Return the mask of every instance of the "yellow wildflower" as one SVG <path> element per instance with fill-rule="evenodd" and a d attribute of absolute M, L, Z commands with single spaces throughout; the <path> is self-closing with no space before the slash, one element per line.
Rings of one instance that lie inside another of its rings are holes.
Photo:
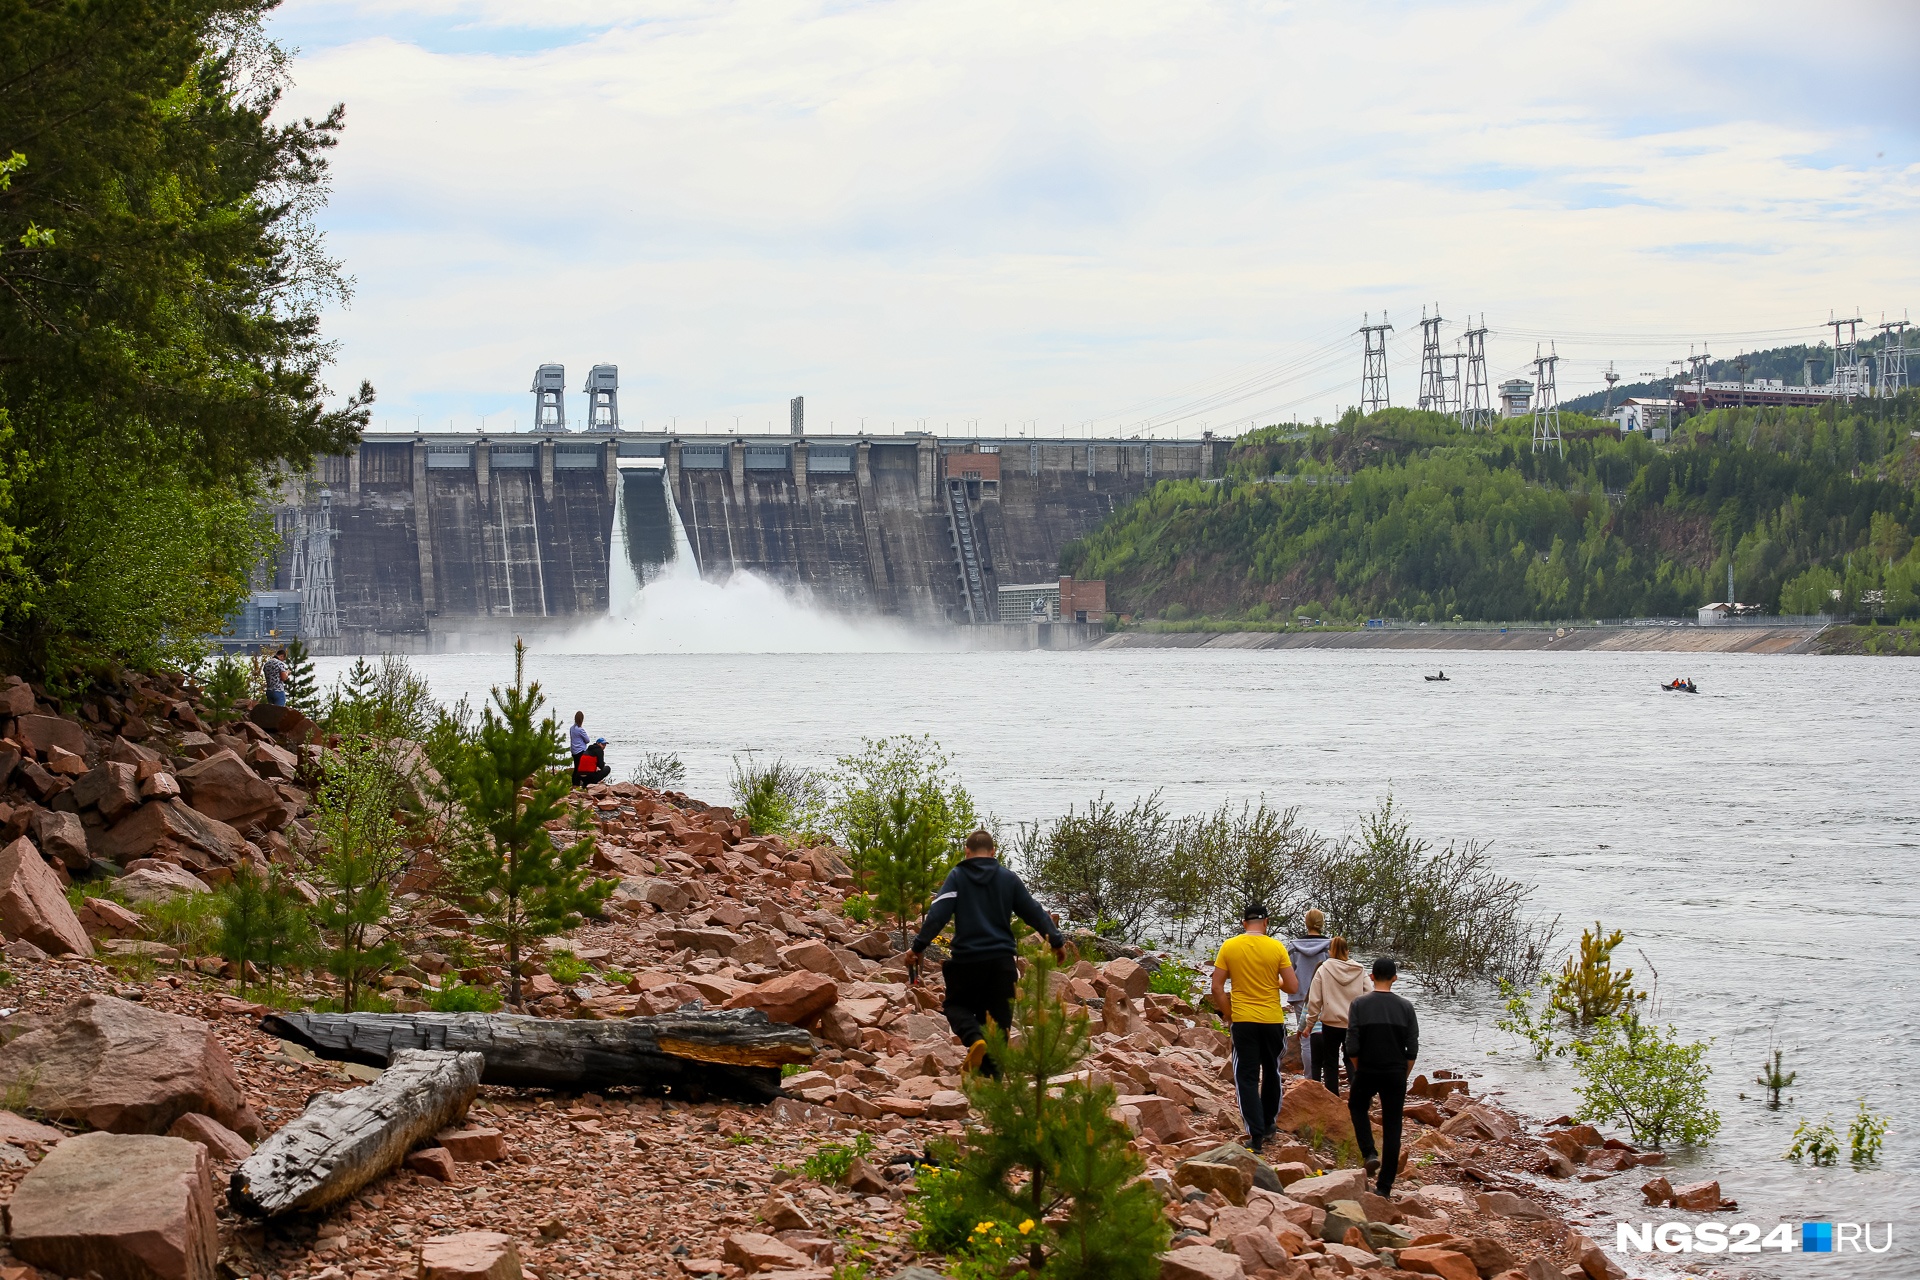
<path fill-rule="evenodd" d="M 1031 1232 L 1035 1225 L 1033 1219 L 1027 1219 L 1020 1223 L 1018 1229 L 1023 1235 Z"/>

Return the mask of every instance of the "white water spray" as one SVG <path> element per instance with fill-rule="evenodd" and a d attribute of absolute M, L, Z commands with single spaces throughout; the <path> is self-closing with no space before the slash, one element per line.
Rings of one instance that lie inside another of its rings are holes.
<path fill-rule="evenodd" d="M 619 469 L 659 472 L 672 533 L 674 555 L 642 580 L 633 567 L 627 531 L 623 481 L 617 486 L 609 569 L 610 615 L 543 642 L 539 647 L 546 652 L 593 654 L 683 653 L 839 653 L 935 651 L 960 647 L 956 642 L 890 622 L 846 617 L 813 607 L 804 596 L 749 572 L 735 572 L 725 584 L 704 581 L 661 462 L 651 459 L 621 459 Z"/>

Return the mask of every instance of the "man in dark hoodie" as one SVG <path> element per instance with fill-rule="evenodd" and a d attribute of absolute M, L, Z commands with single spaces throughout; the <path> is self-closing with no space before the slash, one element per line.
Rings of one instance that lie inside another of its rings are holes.
<path fill-rule="evenodd" d="M 1391 990 L 1398 973 L 1395 960 L 1379 956 L 1370 967 L 1374 990 L 1354 1000 L 1348 1009 L 1348 1033 L 1344 1044 L 1349 1058 L 1349 1111 L 1367 1174 L 1377 1174 L 1377 1194 L 1388 1199 L 1398 1170 L 1407 1082 L 1418 1054 L 1418 1018 L 1411 1003 Z M 1382 1139 L 1379 1156 L 1375 1154 L 1369 1117 L 1371 1100 L 1380 1098 Z"/>
<path fill-rule="evenodd" d="M 993 836 L 978 829 L 966 839 L 966 857 L 949 874 L 930 904 L 929 912 L 911 947 L 910 960 L 916 967 L 928 946 L 951 919 L 955 926 L 950 959 L 942 966 L 945 985 L 944 1012 L 955 1034 L 968 1046 L 965 1070 L 979 1070 L 985 1060 L 984 1023 L 990 1019 L 1004 1031 L 1008 1028 L 1018 975 L 1011 921 L 1015 914 L 1046 938 L 1058 958 L 1062 954 L 1066 939 L 1045 910 L 1034 899 L 1016 873 L 999 863 Z M 986 1061 L 986 1070 L 997 1075 L 997 1068 Z"/>

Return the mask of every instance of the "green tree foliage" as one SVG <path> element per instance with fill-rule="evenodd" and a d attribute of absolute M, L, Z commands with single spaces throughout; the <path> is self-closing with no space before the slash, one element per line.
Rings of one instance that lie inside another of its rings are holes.
<path fill-rule="evenodd" d="M 248 864 L 238 868 L 232 881 L 220 891 L 220 930 L 216 946 L 220 954 L 235 966 L 237 984 L 243 995 L 247 989 L 249 964 L 259 972 L 270 996 L 273 991 L 275 974 L 300 966 L 310 957 L 316 939 L 308 904 L 286 879 L 278 865 L 270 867 L 264 875 Z"/>
<path fill-rule="evenodd" d="M 1633 988 L 1633 970 L 1614 971 L 1611 956 L 1625 938 L 1619 929 L 1608 933 L 1597 920 L 1592 929 L 1584 930 L 1576 954 L 1568 957 L 1557 974 L 1541 974 L 1534 992 L 1525 992 L 1503 981 L 1506 1006 L 1496 1025 L 1531 1042 L 1537 1058 L 1563 1056 L 1573 1049 L 1575 1040 L 1589 1035 L 1596 1027 L 1635 1015 L 1648 995 Z"/>
<path fill-rule="evenodd" d="M 286 685 L 288 705 L 310 715 L 319 711 L 319 690 L 312 656 L 304 642 L 297 637 L 288 642 L 286 659 L 289 670 Z"/>
<path fill-rule="evenodd" d="M 360 1008 L 374 979 L 402 963 L 402 949 L 389 927 L 393 887 L 410 860 L 401 813 L 406 790 L 387 743 L 350 737 L 331 756 L 313 801 L 314 844 L 310 852 L 310 876 L 321 898 L 312 915 L 322 939 L 324 967 L 340 982 L 344 1012 Z"/>
<path fill-rule="evenodd" d="M 747 820 L 756 834 L 804 835 L 817 828 L 824 803 L 823 786 L 813 771 L 778 758 L 768 765 L 760 765 L 749 751 L 744 762 L 738 757 L 733 757 L 730 785 L 736 811 Z"/>
<path fill-rule="evenodd" d="M 839 758 L 824 815 L 825 832 L 850 853 L 852 871 L 861 890 L 870 888 L 868 878 L 880 854 L 879 842 L 887 832 L 887 809 L 894 794 L 905 790 L 915 810 L 928 815 L 945 846 L 958 846 L 980 823 L 970 794 L 952 774 L 952 761 L 930 736 L 864 739 L 862 752 Z"/>
<path fill-rule="evenodd" d="M 1137 938 L 1163 913 L 1166 895 L 1169 820 L 1157 791 L 1123 808 L 1102 794 L 1080 811 L 1073 809 L 1048 823 L 1021 824 L 1020 853 L 1022 871 L 1033 892 L 1072 920 L 1108 937 Z"/>
<path fill-rule="evenodd" d="M 9 151 L 0 180 L 0 659 L 35 669 L 65 670 L 104 660 L 140 663 L 182 658 L 237 605 L 272 533 L 254 507 L 269 469 L 347 448 L 364 424 L 371 388 L 331 411 L 320 373 L 333 353 L 318 331 L 321 308 L 346 288 L 314 225 L 343 111 L 317 121 L 273 118 L 289 76 L 288 56 L 260 28 L 272 0 L 191 0 L 167 5 L 49 4 L 15 6 L 0 29 L 0 132 Z"/>
<path fill-rule="evenodd" d="M 1012 1243 L 1031 1273 L 1054 1280 L 1147 1280 L 1160 1274 L 1158 1254 L 1165 1249 L 1169 1233 L 1156 1192 L 1137 1176 L 1144 1170 L 1125 1126 L 1109 1114 L 1116 1101 L 1112 1087 L 1065 1079 L 1086 1055 L 1090 1040 L 1088 1018 L 1048 994 L 1048 979 L 1057 966 L 1044 948 L 1029 955 L 1014 1007 L 1012 1029 L 988 1026 L 988 1054 L 1000 1067 L 999 1077 L 976 1074 L 965 1085 L 981 1123 L 969 1131 L 945 1194 L 965 1211 L 946 1219 L 987 1225 L 980 1245 L 946 1243 L 952 1252 Z"/>
<path fill-rule="evenodd" d="M 252 695 L 249 665 L 245 659 L 228 652 L 223 652 L 210 664 L 201 686 L 209 709 L 209 718 L 216 724 L 226 723 L 239 717 L 241 712 L 236 703 Z"/>
<path fill-rule="evenodd" d="M 377 666 L 360 656 L 328 692 L 319 719 L 328 731 L 344 735 L 385 739 L 394 738 L 434 742 L 451 741 L 470 731 L 469 711 L 462 702 L 449 711 L 438 707 L 427 684 L 400 655 L 384 655 Z"/>
<path fill-rule="evenodd" d="M 1108 581 L 1110 598 L 1135 615 L 1245 617 L 1255 607 L 1296 611 L 1307 600 L 1341 617 L 1387 616 L 1421 621 L 1585 618 L 1682 614 L 1723 595 L 1730 548 L 1740 600 L 1790 612 L 1871 611 L 1898 618 L 1920 605 L 1920 559 L 1912 535 L 1920 526 L 1919 392 L 1895 399 L 1812 409 L 1718 410 L 1686 423 L 1666 446 L 1591 420 L 1569 419 L 1566 456 L 1532 452 L 1523 424 L 1470 433 L 1443 415 L 1404 410 L 1347 416 L 1336 429 L 1265 429 L 1236 441 L 1225 482 L 1165 481 L 1063 552 L 1062 571 Z"/>
<path fill-rule="evenodd" d="M 894 920 L 904 951 L 910 943 L 912 927 L 924 916 L 932 895 L 957 860 L 959 851 L 944 827 L 941 807 L 928 804 L 926 792 L 910 793 L 904 788 L 894 791 L 883 810 L 868 853 L 868 869 L 875 909 Z"/>
<path fill-rule="evenodd" d="M 553 717 L 535 718 L 546 701 L 537 683 L 528 686 L 524 678 L 524 645 L 516 643 L 515 684 L 509 688 L 495 687 L 472 743 L 445 778 L 456 816 L 450 830 L 450 855 L 457 883 L 483 916 L 480 932 L 502 945 L 506 953 L 510 1003 L 521 1003 L 521 958 L 532 941 L 577 927 L 586 913 L 598 913 L 613 886 L 595 877 L 588 866 L 593 846 L 591 834 L 565 846 L 556 843 L 547 824 L 570 817 L 570 764 L 559 725 Z"/>
<path fill-rule="evenodd" d="M 1626 1125 L 1635 1143 L 1660 1149 L 1670 1142 L 1696 1146 L 1710 1140 L 1720 1129 L 1721 1117 L 1708 1103 L 1707 1081 L 1713 1070 L 1706 1060 L 1709 1042 L 1683 1042 L 1673 1026 L 1662 1030 L 1632 1014 L 1600 1021 L 1585 1039 L 1574 1042 L 1582 1102 L 1579 1114 L 1583 1120 Z"/>

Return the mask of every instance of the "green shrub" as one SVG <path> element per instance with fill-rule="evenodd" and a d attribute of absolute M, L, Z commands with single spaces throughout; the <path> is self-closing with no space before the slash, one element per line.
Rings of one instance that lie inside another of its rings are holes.
<path fill-rule="evenodd" d="M 545 964 L 547 974 L 562 986 L 571 986 L 579 982 L 589 970 L 588 965 L 568 950 L 556 950 L 548 954 Z"/>
<path fill-rule="evenodd" d="M 1849 1144 L 1851 1161 L 1856 1164 L 1877 1163 L 1889 1122 L 1885 1117 L 1869 1111 L 1864 1100 L 1859 1100 L 1857 1113 L 1849 1123 Z"/>
<path fill-rule="evenodd" d="M 872 919 L 875 909 L 875 900 L 871 894 L 857 892 L 849 895 L 842 903 L 842 912 L 845 918 L 856 923 L 865 924 Z"/>
<path fill-rule="evenodd" d="M 1587 1040 L 1573 1042 L 1581 1081 L 1581 1119 L 1626 1125 L 1636 1144 L 1660 1149 L 1669 1141 L 1687 1145 L 1703 1144 L 1718 1132 L 1722 1118 L 1708 1103 L 1706 1084 L 1713 1068 L 1705 1060 L 1709 1042 L 1682 1042 L 1671 1025 L 1665 1032 L 1632 1016 L 1601 1021 Z"/>
<path fill-rule="evenodd" d="M 855 1160 L 871 1152 L 874 1145 L 871 1136 L 863 1132 L 856 1135 L 850 1144 L 825 1144 L 805 1159 L 801 1168 L 804 1175 L 823 1184 L 838 1184 L 843 1181 Z"/>
<path fill-rule="evenodd" d="M 1149 988 L 1151 992 L 1175 996 L 1191 1005 L 1199 988 L 1200 973 L 1198 967 L 1170 958 L 1163 961 L 1150 977 Z"/>
<path fill-rule="evenodd" d="M 223 651 L 214 662 L 203 686 L 203 691 L 209 710 L 209 719 L 216 724 L 222 724 L 238 718 L 241 713 L 236 703 L 252 694 L 251 673 L 248 662 L 234 654 Z"/>
<path fill-rule="evenodd" d="M 641 755 L 627 777 L 628 782 L 655 790 L 666 791 L 678 790 L 684 785 L 686 774 L 685 764 L 676 753 L 660 752 L 648 752 Z"/>
<path fill-rule="evenodd" d="M 1830 1119 L 1824 1118 L 1817 1122 L 1804 1118 L 1796 1125 L 1792 1142 L 1784 1158 L 1797 1161 L 1805 1160 L 1817 1165 L 1830 1165 L 1836 1162 L 1839 1154 L 1839 1145 Z"/>
<path fill-rule="evenodd" d="M 188 892 L 177 894 L 143 908 L 144 927 L 148 937 L 172 947 L 189 957 L 213 954 L 217 948 L 222 922 L 224 899 L 221 893 Z"/>
<path fill-rule="evenodd" d="M 800 835 L 820 827 L 825 793 L 819 777 L 811 770 L 778 759 L 762 767 L 748 751 L 743 765 L 741 757 L 733 757 L 730 787 L 736 812 L 747 820 L 754 834 Z"/>
<path fill-rule="evenodd" d="M 494 1012 L 502 1006 L 500 994 L 492 987 L 470 985 L 451 975 L 442 985 L 427 991 L 427 1002 L 431 1011 L 448 1013 L 463 1012 Z"/>

